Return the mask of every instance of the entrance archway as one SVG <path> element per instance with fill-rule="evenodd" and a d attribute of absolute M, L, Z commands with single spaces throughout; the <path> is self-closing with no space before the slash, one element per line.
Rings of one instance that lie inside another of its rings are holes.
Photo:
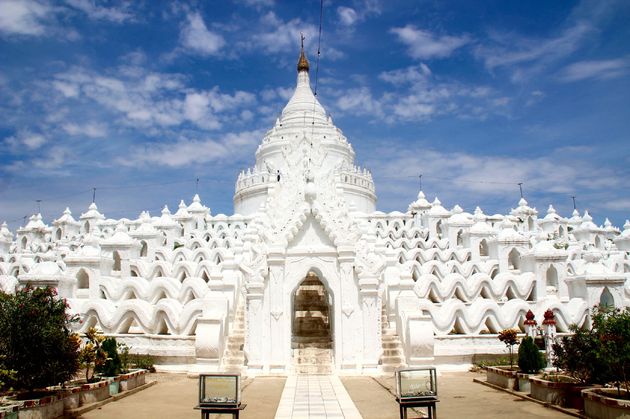
<path fill-rule="evenodd" d="M 295 368 L 297 373 L 330 373 L 332 364 L 333 342 L 333 304 L 332 297 L 316 273 L 309 271 L 305 278 L 297 287 L 293 295 L 293 302 L 291 344 Z"/>
<path fill-rule="evenodd" d="M 294 292 L 293 300 L 292 337 L 292 349 L 311 347 L 326 349 L 332 348 L 332 301 L 324 285 L 320 280 L 316 273 L 310 271 Z"/>

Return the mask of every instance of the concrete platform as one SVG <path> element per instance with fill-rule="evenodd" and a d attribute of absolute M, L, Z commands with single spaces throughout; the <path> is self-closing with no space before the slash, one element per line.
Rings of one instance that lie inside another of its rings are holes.
<path fill-rule="evenodd" d="M 438 370 L 438 390 L 440 401 L 437 407 L 438 418 L 505 418 L 514 419 L 547 418 L 570 418 L 566 414 L 474 382 L 472 378 L 485 378 L 485 374 L 465 372 L 443 371 Z M 335 402 L 340 406 L 343 417 L 362 417 L 366 419 L 398 419 L 398 406 L 394 398 L 395 387 L 393 377 L 334 377 L 330 382 L 330 387 L 321 384 L 321 378 L 310 378 L 306 376 L 306 385 L 312 383 L 314 391 L 316 381 L 320 391 L 324 414 L 320 405 L 312 412 L 318 415 L 292 416 L 293 417 L 339 418 L 339 410 L 333 409 Z M 84 418 L 199 418 L 199 412 L 193 409 L 197 400 L 197 380 L 188 378 L 186 374 L 159 373 L 150 375 L 146 380 L 157 380 L 159 384 L 123 399 L 108 404 L 85 414 Z M 289 392 L 298 390 L 298 377 L 261 377 L 245 379 L 242 397 L 247 406 L 240 416 L 245 419 L 272 419 L 276 417 L 286 384 Z M 347 413 L 340 405 L 349 406 L 348 400 L 338 399 L 334 401 L 328 400 L 332 393 L 341 394 L 338 385 L 343 385 L 359 415 Z M 422 417 L 420 413 L 409 411 L 409 418 Z M 326 416 L 326 405 L 330 408 L 331 416 Z"/>

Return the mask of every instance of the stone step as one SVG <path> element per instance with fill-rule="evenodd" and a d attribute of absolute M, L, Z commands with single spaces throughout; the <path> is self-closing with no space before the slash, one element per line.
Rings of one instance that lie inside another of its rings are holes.
<path fill-rule="evenodd" d="M 402 368 L 406 367 L 406 364 L 402 364 L 398 365 L 382 365 L 382 371 L 387 373 L 391 373 L 395 372 L 398 368 Z"/>
<path fill-rule="evenodd" d="M 240 357 L 229 357 L 225 359 L 224 360 L 224 365 L 227 366 L 233 366 L 238 365 L 242 366 L 244 362 L 244 356 Z"/>
<path fill-rule="evenodd" d="M 397 348 L 383 348 L 383 356 L 403 356 L 403 352 L 401 348 L 395 347 Z"/>
<path fill-rule="evenodd" d="M 228 340 L 227 347 L 228 350 L 242 350 L 244 342 L 243 342 Z"/>
<path fill-rule="evenodd" d="M 401 342 L 398 340 L 394 340 L 396 341 L 382 341 L 382 347 L 385 348 L 393 348 L 397 347 L 401 345 Z"/>
<path fill-rule="evenodd" d="M 332 365 L 295 365 L 295 373 L 300 374 L 327 375 L 332 373 Z"/>
<path fill-rule="evenodd" d="M 399 356 L 382 356 L 381 359 L 383 365 L 399 364 L 403 362 L 405 362 L 404 361 L 403 357 Z"/>

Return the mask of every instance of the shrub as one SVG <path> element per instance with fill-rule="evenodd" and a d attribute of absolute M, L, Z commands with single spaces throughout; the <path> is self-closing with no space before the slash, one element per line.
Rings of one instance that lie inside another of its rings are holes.
<path fill-rule="evenodd" d="M 117 343 L 115 338 L 111 337 L 104 340 L 102 344 L 102 350 L 106 353 L 106 357 L 105 362 L 101 365 L 96 367 L 96 372 L 104 376 L 112 377 L 120 374 L 121 368 L 121 361 L 117 350 L 118 348 Z"/>
<path fill-rule="evenodd" d="M 78 353 L 81 339 L 70 331 L 70 324 L 78 321 L 78 317 L 66 314 L 67 305 L 65 301 L 58 298 L 55 288 L 33 288 L 29 286 L 19 290 L 13 296 L 0 291 L 0 354 L 4 355 L 4 369 L 15 371 L 15 376 L 8 379 L 6 383 L 18 389 L 26 389 L 32 392 L 37 388 L 41 388 L 62 383 L 73 377 L 79 368 Z"/>
<path fill-rule="evenodd" d="M 85 334 L 87 341 L 81 349 L 79 353 L 79 360 L 81 368 L 85 368 L 85 378 L 88 383 L 94 381 L 94 373 L 97 367 L 99 367 L 103 365 L 107 357 L 107 355 L 101 346 L 105 338 L 102 334 L 98 333 L 94 327 L 92 327 L 87 330 Z M 92 368 L 92 372 L 90 375 L 90 368 Z"/>
<path fill-rule="evenodd" d="M 131 362 L 136 368 L 145 369 L 151 372 L 155 372 L 154 363 L 154 359 L 152 356 L 144 354 L 134 354 L 130 357 Z"/>
<path fill-rule="evenodd" d="M 609 368 L 609 380 L 615 383 L 620 397 L 620 387 L 623 386 L 626 391 L 630 393 L 630 308 L 622 309 L 624 310 L 603 306 L 593 308 L 593 329 L 595 329 L 599 338 L 599 348 L 598 355 L 605 362 Z"/>
<path fill-rule="evenodd" d="M 513 346 L 518 343 L 517 335 L 518 331 L 515 329 L 503 329 L 498 335 L 498 339 L 506 345 L 509 349 L 510 367 L 514 366 L 513 365 Z"/>
<path fill-rule="evenodd" d="M 118 353 L 120 358 L 121 364 L 121 373 L 125 373 L 129 372 L 130 356 L 130 349 L 131 349 L 127 344 L 123 342 L 119 342 L 118 345 Z"/>
<path fill-rule="evenodd" d="M 521 371 L 525 373 L 536 373 L 545 366 L 542 355 L 531 337 L 527 336 L 521 342 L 518 351 L 518 365 Z"/>
<path fill-rule="evenodd" d="M 601 357 L 599 353 L 600 345 L 598 333 L 592 329 L 584 329 L 580 328 L 576 325 L 570 325 L 570 331 L 574 334 L 567 336 L 563 336 L 560 341 L 553 344 L 554 357 L 553 361 L 553 365 L 562 370 L 572 377 L 583 383 L 597 383 L 602 384 L 607 381 L 609 369 L 608 366 Z"/>

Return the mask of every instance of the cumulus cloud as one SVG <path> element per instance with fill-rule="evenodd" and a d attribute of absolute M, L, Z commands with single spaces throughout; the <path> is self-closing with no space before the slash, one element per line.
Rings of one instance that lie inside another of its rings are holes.
<path fill-rule="evenodd" d="M 53 88 L 61 93 L 64 97 L 99 105 L 119 116 L 129 126 L 152 127 L 170 127 L 179 126 L 188 122 L 202 129 L 219 129 L 222 125 L 220 115 L 240 112 L 244 106 L 252 105 L 256 99 L 254 94 L 238 90 L 232 94 L 222 93 L 217 86 L 209 90 L 197 90 L 186 87 L 180 74 L 149 72 L 140 67 L 126 68 L 115 72 L 119 77 L 98 73 L 82 67 L 77 67 L 65 72 L 57 74 L 51 84 Z M 77 133 L 95 137 L 102 131 L 96 126 L 69 124 L 63 128 L 70 134 Z"/>
<path fill-rule="evenodd" d="M 83 136 L 91 138 L 102 138 L 107 136 L 107 126 L 104 124 L 92 122 L 89 122 L 84 124 L 70 123 L 66 123 L 62 125 L 62 129 L 68 134 L 72 136 Z"/>
<path fill-rule="evenodd" d="M 391 85 L 382 95 L 373 94 L 373 85 L 371 89 L 364 85 L 360 88 L 336 89 L 329 93 L 337 98 L 335 105 L 341 112 L 359 115 L 370 115 L 389 124 L 400 121 L 409 121 L 424 122 L 443 115 L 452 115 L 462 118 L 485 119 L 490 113 L 506 113 L 505 107 L 512 101 L 508 97 L 500 96 L 492 88 L 482 85 L 468 85 L 453 81 L 437 81 L 428 66 L 422 63 L 418 65 L 383 72 L 378 75 L 379 79 Z"/>
<path fill-rule="evenodd" d="M 23 150 L 25 151 L 38 149 L 44 145 L 47 141 L 44 135 L 38 133 L 34 133 L 28 130 L 20 130 L 14 135 L 9 137 L 5 140 L 8 145 L 13 149 L 17 151 Z"/>
<path fill-rule="evenodd" d="M 559 79 L 564 82 L 573 82 L 588 79 L 607 79 L 619 77 L 627 74 L 630 69 L 630 59 L 611 59 L 609 60 L 579 61 L 569 65 L 563 69 L 560 73 Z"/>
<path fill-rule="evenodd" d="M 45 27 L 44 18 L 51 12 L 51 8 L 45 3 L 33 0 L 4 0 L 1 5 L 0 20 L 0 33 L 8 35 L 39 36 L 45 34 Z"/>
<path fill-rule="evenodd" d="M 597 171 L 608 187 L 623 187 L 623 181 L 613 169 L 598 168 L 587 160 L 564 156 L 563 150 L 551 150 L 547 155 L 530 157 L 498 155 L 486 155 L 467 152 L 447 152 L 427 146 L 421 147 L 421 152 L 410 153 L 404 148 L 388 141 L 387 146 L 378 147 L 370 154 L 379 158 L 369 158 L 365 163 L 372 171 L 376 181 L 380 200 L 388 203 L 389 209 L 404 208 L 416 197 L 409 194 L 417 185 L 418 174 L 422 174 L 425 190 L 438 194 L 444 205 L 450 206 L 457 203 L 471 210 L 484 202 L 503 202 L 513 206 L 518 199 L 518 182 L 524 182 L 524 188 L 531 205 L 535 205 L 537 200 L 541 205 L 556 204 L 559 196 L 568 203 L 570 195 L 579 189 L 584 199 L 593 194 L 599 193 L 601 186 L 591 183 L 590 173 Z M 628 200 L 623 199 L 610 204 L 610 210 L 627 208 Z M 493 211 L 505 211 L 506 208 L 489 208 Z"/>
<path fill-rule="evenodd" d="M 250 152 L 260 139 L 263 131 L 246 131 L 238 133 L 229 133 L 218 139 L 197 139 L 181 138 L 174 142 L 157 145 L 151 144 L 133 151 L 131 157 L 117 160 L 120 164 L 133 166 L 139 164 L 158 164 L 170 167 L 180 167 L 217 161 L 230 157 L 240 156 Z"/>
<path fill-rule="evenodd" d="M 418 28 L 413 25 L 409 24 L 405 26 L 391 29 L 390 32 L 394 33 L 403 44 L 407 45 L 409 54 L 412 58 L 419 59 L 444 58 L 449 56 L 457 49 L 469 43 L 471 39 L 466 35 L 459 36 L 443 35 L 441 36 Z"/>
<path fill-rule="evenodd" d="M 354 25 L 359 19 L 357 12 L 353 8 L 342 6 L 337 7 L 337 14 L 340 21 L 343 25 L 350 26 Z"/>
<path fill-rule="evenodd" d="M 305 36 L 305 47 L 307 47 L 315 41 L 317 34 L 317 29 L 314 25 L 306 23 L 298 18 L 292 19 L 286 22 L 279 18 L 275 13 L 270 11 L 262 17 L 262 23 L 264 28 L 261 33 L 254 37 L 252 46 L 260 47 L 265 51 L 272 53 L 291 51 L 296 50 L 299 45 L 301 31 Z"/>
<path fill-rule="evenodd" d="M 180 35 L 181 45 L 186 51 L 203 56 L 207 56 L 218 55 L 225 44 L 225 41 L 222 35 L 208 30 L 201 15 L 197 12 L 191 12 L 187 14 L 187 21 L 182 27 Z"/>

